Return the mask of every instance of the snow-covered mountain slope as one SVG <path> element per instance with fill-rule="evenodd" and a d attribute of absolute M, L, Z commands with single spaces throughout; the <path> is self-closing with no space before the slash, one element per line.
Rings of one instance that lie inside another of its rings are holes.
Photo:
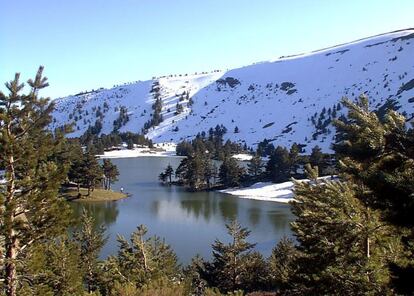
<path fill-rule="evenodd" d="M 396 99 L 408 118 L 414 117 L 414 28 L 384 34 L 310 53 L 280 58 L 224 72 L 216 71 L 209 73 L 189 75 L 177 75 L 123 85 L 109 89 L 102 89 L 88 93 L 57 99 L 52 129 L 66 123 L 75 122 L 75 131 L 69 136 L 79 136 L 98 121 L 102 123 L 101 133 L 109 134 L 114 128 L 114 122 L 122 113 L 127 114 L 128 120 L 122 120 L 120 131 L 140 132 L 153 113 L 152 106 L 158 94 L 162 100 L 162 114 L 164 121 L 157 126 L 149 129 L 147 136 L 157 142 L 178 141 L 194 137 L 198 132 L 207 131 L 218 124 L 223 124 L 228 130 L 226 138 L 253 145 L 265 138 L 273 140 L 273 144 L 288 146 L 295 142 L 307 145 L 307 150 L 317 144 L 327 151 L 335 131 L 329 124 L 330 120 L 345 111 L 338 107 L 339 100 L 344 96 L 354 98 L 363 93 L 370 97 L 373 108 L 379 108 L 389 99 Z M 176 114 L 177 103 L 184 107 L 182 113 Z M 233 132 L 237 126 L 239 133 Z"/>

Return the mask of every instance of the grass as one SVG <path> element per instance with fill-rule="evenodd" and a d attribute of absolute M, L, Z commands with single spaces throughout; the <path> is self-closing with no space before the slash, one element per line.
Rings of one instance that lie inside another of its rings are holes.
<path fill-rule="evenodd" d="M 127 197 L 128 195 L 124 193 L 112 191 L 113 190 L 107 190 L 96 188 L 92 191 L 91 191 L 89 196 L 87 196 L 87 188 L 81 188 L 80 191 L 81 196 L 78 199 L 78 193 L 76 188 L 64 188 L 62 191 L 62 197 L 70 201 L 75 201 L 79 202 L 88 201 L 114 201 L 122 199 Z"/>

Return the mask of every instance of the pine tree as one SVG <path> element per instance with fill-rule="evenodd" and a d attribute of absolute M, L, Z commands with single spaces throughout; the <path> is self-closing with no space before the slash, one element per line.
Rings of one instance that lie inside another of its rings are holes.
<path fill-rule="evenodd" d="M 105 236 L 106 229 L 102 226 L 95 228 L 95 222 L 93 217 L 88 215 L 87 211 L 84 208 L 80 220 L 80 228 L 74 232 L 73 237 L 78 246 L 79 246 L 80 252 L 79 256 L 84 276 L 84 282 L 88 292 L 90 293 L 98 289 L 97 284 L 99 280 L 99 273 L 98 260 L 99 254 L 107 239 Z"/>
<path fill-rule="evenodd" d="M 291 174 L 293 174 L 293 176 L 297 175 L 297 173 L 299 166 L 300 160 L 300 156 L 299 154 L 301 151 L 299 144 L 293 143 L 291 147 L 289 152 L 290 168 Z"/>
<path fill-rule="evenodd" d="M 256 245 L 245 241 L 251 232 L 245 228 L 241 227 L 241 225 L 234 220 L 231 223 L 226 225 L 228 233 L 231 237 L 231 243 L 226 244 L 218 240 L 212 245 L 213 251 L 213 261 L 206 266 L 207 272 L 206 277 L 207 281 L 211 282 L 212 286 L 218 287 L 223 292 L 234 291 L 242 287 L 242 275 L 246 269 L 246 261 L 242 258 Z"/>
<path fill-rule="evenodd" d="M 18 292 L 19 295 L 54 295 L 58 296 L 77 295 L 83 295 L 83 285 L 82 281 L 83 271 L 81 267 L 80 257 L 80 253 L 77 245 L 68 238 L 66 234 L 53 240 L 49 240 L 48 243 L 41 243 L 33 246 L 25 263 L 26 265 L 24 278 L 28 281 L 24 281 Z"/>
<path fill-rule="evenodd" d="M 167 174 L 166 176 L 165 172 L 161 172 L 158 177 L 159 180 L 163 183 L 165 183 L 167 179 Z"/>
<path fill-rule="evenodd" d="M 169 184 L 173 183 L 172 182 L 172 178 L 174 171 L 171 165 L 169 164 L 165 170 L 165 174 L 167 178 L 168 176 Z"/>
<path fill-rule="evenodd" d="M 308 165 L 307 169 L 312 182 L 295 182 L 295 201 L 291 211 L 298 217 L 291 226 L 299 243 L 299 249 L 303 254 L 299 260 L 299 268 L 291 282 L 291 292 L 307 294 L 322 294 L 351 295 L 372 293 L 377 294 L 386 294 L 392 291 L 388 288 L 389 276 L 388 264 L 397 260 L 402 249 L 401 244 L 393 235 L 397 230 L 393 227 L 383 223 L 379 212 L 370 208 L 360 199 L 364 194 L 364 187 L 351 182 L 327 181 L 322 182 L 317 180 L 317 170 L 312 169 Z"/>
<path fill-rule="evenodd" d="M 83 181 L 88 190 L 87 192 L 87 196 L 89 196 L 91 191 L 93 191 L 97 183 L 98 184 L 102 179 L 104 174 L 101 167 L 98 162 L 94 154 L 93 154 L 89 151 L 87 151 L 84 156 L 82 165 L 81 170 L 83 174 Z"/>
<path fill-rule="evenodd" d="M 290 167 L 291 163 L 290 162 L 289 153 L 287 149 L 280 146 L 278 146 L 271 155 L 269 160 L 266 166 L 266 172 L 269 178 L 275 183 L 287 181 L 290 176 Z"/>
<path fill-rule="evenodd" d="M 414 205 L 412 198 L 414 191 L 414 129 L 407 130 L 406 118 L 392 109 L 383 115 L 370 111 L 367 97 L 361 96 L 355 104 L 346 99 L 341 102 L 348 110 L 347 118 L 341 118 L 334 122 L 337 129 L 337 141 L 333 146 L 340 159 L 339 163 L 343 178 L 365 187 L 364 194 L 361 198 L 370 208 L 380 210 L 385 224 L 390 223 L 400 230 L 392 236 L 399 237 L 406 251 L 405 259 L 398 262 L 392 262 L 390 265 L 392 273 L 392 285 L 396 292 L 403 294 L 413 294 L 414 290 L 410 279 L 414 276 L 414 221 L 413 217 Z"/>
<path fill-rule="evenodd" d="M 105 261 L 103 271 L 103 285 L 106 291 L 114 289 L 114 285 L 118 284 L 124 284 L 128 283 L 133 285 L 138 288 L 148 283 L 164 278 L 171 282 L 179 275 L 177 258 L 170 246 L 165 243 L 165 241 L 156 236 L 146 239 L 147 228 L 141 224 L 133 234 L 128 242 L 123 236 L 118 236 L 119 250 L 117 256 L 111 256 Z"/>
<path fill-rule="evenodd" d="M 248 165 L 247 166 L 249 175 L 256 178 L 257 177 L 262 173 L 263 166 L 263 162 L 260 155 L 259 154 L 255 154 L 249 161 Z"/>
<path fill-rule="evenodd" d="M 221 183 L 226 187 L 232 187 L 240 185 L 240 180 L 242 176 L 244 173 L 244 169 L 240 167 L 239 166 L 236 160 L 232 157 L 226 157 L 223 162 L 219 169 L 219 173 L 220 183 Z"/>
<path fill-rule="evenodd" d="M 104 159 L 103 162 L 102 167 L 103 173 L 105 177 L 104 182 L 104 186 L 106 190 L 111 190 L 111 185 L 112 183 L 117 181 L 118 180 L 117 177 L 119 176 L 119 172 L 117 166 L 112 163 L 109 159 Z"/>
<path fill-rule="evenodd" d="M 16 74 L 14 79 L 6 84 L 9 94 L 0 93 L 0 154 L 5 167 L 5 175 L 6 185 L 0 189 L 0 223 L 0 232 L 4 240 L 4 293 L 9 296 L 15 296 L 20 277 L 18 266 L 24 261 L 25 254 L 30 246 L 47 238 L 53 237 L 66 231 L 68 208 L 63 202 L 57 198 L 57 192 L 60 185 L 64 180 L 67 172 L 67 165 L 54 162 L 62 149 L 63 138 L 60 133 L 53 134 L 45 129 L 51 121 L 50 113 L 53 109 L 53 104 L 49 104 L 48 99 L 38 97 L 38 91 L 48 86 L 47 79 L 42 76 L 43 67 L 40 67 L 34 80 L 29 80 L 28 83 L 31 88 L 29 94 L 21 94 L 24 84 L 20 84 L 20 75 Z"/>
<path fill-rule="evenodd" d="M 320 173 L 323 175 L 326 168 L 326 164 L 325 157 L 324 153 L 323 153 L 321 148 L 317 145 L 313 148 L 312 149 L 311 154 L 309 157 L 309 162 L 312 167 L 313 167 L 317 166 Z"/>
<path fill-rule="evenodd" d="M 272 287 L 281 290 L 285 290 L 290 286 L 291 280 L 294 274 L 296 274 L 298 268 L 297 265 L 297 259 L 300 255 L 299 251 L 296 248 L 292 240 L 286 237 L 282 237 L 282 239 L 278 243 L 274 249 L 273 247 L 272 253 L 269 259 L 269 266 L 271 277 Z"/>

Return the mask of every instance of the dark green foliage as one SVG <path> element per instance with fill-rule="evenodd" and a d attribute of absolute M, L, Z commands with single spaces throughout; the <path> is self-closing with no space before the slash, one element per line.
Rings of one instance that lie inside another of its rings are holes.
<path fill-rule="evenodd" d="M 192 143 L 187 141 L 181 141 L 183 142 L 179 142 L 176 147 L 176 154 L 180 156 L 186 156 L 190 155 L 194 152 Z"/>
<path fill-rule="evenodd" d="M 414 134 L 413 129 L 407 130 L 405 117 L 392 110 L 388 111 L 382 120 L 376 113 L 369 111 L 368 99 L 362 96 L 356 104 L 344 99 L 342 104 L 349 109 L 347 121 L 336 121 L 335 124 L 340 134 L 334 148 L 340 158 L 339 164 L 345 178 L 350 181 L 365 186 L 364 194 L 361 198 L 369 207 L 379 210 L 386 221 L 397 227 L 402 233 L 414 226 L 413 214 L 414 206 L 413 196 L 414 192 Z M 406 276 L 414 271 L 414 236 L 412 231 L 402 235 L 395 233 L 394 237 L 399 237 L 408 254 L 404 261 L 391 264 L 393 275 L 393 285 L 396 290 L 413 293 L 412 285 Z"/>
<path fill-rule="evenodd" d="M 163 117 L 161 113 L 162 111 L 162 103 L 160 90 L 159 85 L 153 85 L 152 91 L 151 91 L 153 94 L 154 102 L 152 106 L 153 112 L 151 119 L 144 124 L 143 131 L 144 134 L 147 133 L 150 128 L 156 126 L 163 121 Z"/>
<path fill-rule="evenodd" d="M 78 184 L 78 192 L 80 186 L 85 186 L 88 190 L 88 197 L 91 190 L 93 191 L 96 185 L 99 184 L 104 177 L 104 173 L 95 156 L 91 151 L 87 151 L 78 158 L 74 160 L 68 173 L 69 180 Z"/>
<path fill-rule="evenodd" d="M 210 187 L 210 179 L 213 177 L 212 172 L 212 162 L 210 159 L 208 154 L 204 153 L 194 153 L 193 155 L 189 156 L 181 161 L 175 172 L 175 175 L 182 184 L 188 186 L 192 190 L 202 190 Z"/>
<path fill-rule="evenodd" d="M 146 227 L 141 225 L 131 235 L 130 242 L 120 236 L 118 237 L 119 247 L 118 255 L 109 257 L 104 263 L 102 285 L 102 290 L 107 292 L 113 289 L 117 283 L 121 284 L 125 284 L 129 283 L 138 288 L 155 280 L 163 278 L 173 281 L 179 275 L 179 271 L 176 256 L 169 246 L 162 240 L 158 237 L 154 236 L 150 238 L 145 238 L 147 231 Z"/>
<path fill-rule="evenodd" d="M 129 121 L 128 111 L 126 107 L 122 106 L 121 105 L 119 112 L 118 118 L 113 122 L 113 132 L 116 132 Z"/>
<path fill-rule="evenodd" d="M 293 143 L 291 147 L 289 152 L 290 168 L 290 172 L 294 177 L 298 175 L 298 171 L 301 160 L 300 155 L 299 155 L 301 152 L 301 148 L 297 143 Z"/>
<path fill-rule="evenodd" d="M 292 289 L 307 294 L 326 294 L 349 295 L 372 293 L 379 294 L 388 290 L 387 286 L 389 279 L 388 263 L 397 259 L 402 249 L 397 240 L 391 236 L 396 231 L 393 227 L 383 224 L 380 220 L 380 213 L 367 207 L 360 199 L 363 193 L 363 188 L 347 183 L 336 181 L 326 181 L 322 183 L 316 180 L 317 172 L 308 167 L 308 172 L 313 183 L 301 182 L 295 182 L 295 199 L 298 201 L 293 203 L 292 211 L 299 218 L 291 225 L 299 243 L 299 250 L 304 254 L 298 259 L 299 269 L 292 280 Z"/>
<path fill-rule="evenodd" d="M 119 172 L 117 166 L 112 163 L 109 159 L 104 159 L 103 161 L 102 168 L 104 176 L 104 187 L 106 190 L 110 190 L 111 189 L 111 185 L 112 183 L 117 181 L 118 180 L 117 177 L 119 176 Z"/>
<path fill-rule="evenodd" d="M 50 240 L 46 243 L 35 244 L 30 250 L 30 255 L 26 260 L 25 278 L 26 278 L 19 290 L 17 295 L 36 295 L 41 296 L 45 295 L 56 296 L 82 295 L 84 290 L 82 280 L 83 272 L 81 266 L 81 255 L 77 244 L 68 239 L 65 235 L 54 240 Z"/>
<path fill-rule="evenodd" d="M 201 257 L 197 255 L 196 257 L 192 258 L 190 264 L 183 269 L 183 274 L 185 277 L 184 281 L 188 291 L 195 296 L 204 296 L 207 285 L 207 283 L 202 277 L 202 275 L 206 275 L 206 271 L 205 266 L 206 262 Z"/>
<path fill-rule="evenodd" d="M 313 167 L 317 166 L 319 172 L 322 176 L 331 174 L 336 170 L 333 166 L 331 161 L 332 157 L 330 155 L 323 153 L 321 148 L 317 145 L 312 149 L 310 156 L 309 157 L 309 162 L 312 167 Z"/>
<path fill-rule="evenodd" d="M 218 240 L 212 245 L 213 251 L 213 261 L 210 263 L 206 263 L 206 273 L 204 276 L 211 286 L 218 287 L 223 292 L 234 291 L 240 288 L 243 288 L 243 277 L 247 270 L 246 268 L 248 260 L 245 260 L 244 256 L 246 256 L 255 245 L 245 241 L 251 232 L 245 228 L 243 228 L 235 221 L 230 222 L 232 223 L 226 225 L 229 234 L 231 238 L 231 243 L 226 244 Z"/>
<path fill-rule="evenodd" d="M 272 155 L 275 149 L 274 145 L 269 140 L 265 139 L 264 140 L 257 144 L 257 154 L 263 157 Z"/>
<path fill-rule="evenodd" d="M 240 180 L 244 173 L 244 169 L 239 166 L 236 160 L 232 157 L 226 157 L 220 167 L 219 172 L 219 177 L 220 183 L 224 185 L 226 187 L 232 187 L 240 185 Z"/>
<path fill-rule="evenodd" d="M 335 151 L 341 158 L 340 164 L 342 170 L 356 181 L 367 185 L 372 192 L 366 198 L 368 203 L 372 206 L 384 210 L 393 222 L 403 225 L 414 226 L 414 221 L 412 214 L 414 210 L 414 203 L 412 196 L 414 189 L 414 138 L 412 129 L 407 132 L 405 118 L 394 111 L 389 111 L 383 123 L 374 112 L 368 112 L 368 99 L 362 96 L 358 104 L 354 104 L 346 100 L 342 102 L 349 110 L 347 123 L 337 120 L 335 124 L 342 137 L 334 146 Z"/>
<path fill-rule="evenodd" d="M 208 133 L 204 132 L 198 133 L 194 140 L 190 142 L 186 141 L 183 141 L 177 144 L 176 153 L 181 156 L 188 156 L 195 152 L 202 153 L 208 152 L 210 158 L 218 160 L 223 160 L 227 156 L 234 154 L 240 153 L 244 151 L 243 147 L 239 143 L 228 141 L 224 142 L 223 136 L 227 133 L 227 129 L 222 125 L 217 125 L 214 129 L 212 128 L 209 129 Z"/>
<path fill-rule="evenodd" d="M 89 126 L 86 132 L 85 133 L 93 135 L 99 135 L 102 129 L 102 121 L 100 120 L 96 120 L 94 126 Z"/>
<path fill-rule="evenodd" d="M 143 145 L 150 147 L 154 146 L 153 145 L 152 141 L 148 139 L 143 135 L 130 132 L 120 133 L 117 132 L 106 135 L 105 134 L 98 136 L 91 133 L 89 129 L 80 138 L 80 144 L 87 146 L 89 150 L 93 148 L 97 154 L 102 154 L 106 151 L 115 149 L 123 143 L 121 142 L 125 142 L 130 144 Z"/>
<path fill-rule="evenodd" d="M 177 102 L 176 107 L 175 115 L 177 115 L 183 112 L 184 110 L 184 108 L 182 104 L 178 103 Z"/>
<path fill-rule="evenodd" d="M 172 177 L 174 173 L 174 170 L 170 164 L 166 167 L 166 168 L 164 172 L 163 172 L 159 175 L 159 179 L 163 182 L 166 182 L 168 178 L 169 184 L 173 183 L 172 182 Z"/>
<path fill-rule="evenodd" d="M 286 290 L 290 285 L 292 277 L 297 273 L 298 266 L 297 265 L 297 260 L 300 256 L 300 252 L 296 248 L 292 240 L 286 237 L 283 237 L 272 251 L 272 253 L 269 259 L 269 264 L 271 287 L 281 290 Z"/>
<path fill-rule="evenodd" d="M 95 229 L 94 220 L 84 209 L 81 217 L 80 226 L 74 233 L 73 237 L 79 248 L 79 254 L 80 266 L 84 275 L 84 283 L 89 294 L 90 293 L 97 290 L 99 281 L 100 271 L 98 258 L 99 254 L 107 239 L 105 236 L 105 228 L 101 226 Z"/>
<path fill-rule="evenodd" d="M 30 246 L 47 238 L 52 238 L 64 232 L 67 226 L 69 210 L 62 200 L 57 199 L 58 188 L 65 178 L 69 164 L 65 160 L 66 153 L 63 134 L 60 130 L 53 134 L 45 129 L 51 121 L 50 113 L 53 109 L 53 104 L 49 104 L 48 99 L 38 97 L 38 91 L 48 86 L 47 79 L 42 76 L 43 67 L 40 67 L 34 80 L 29 79 L 30 92 L 26 94 L 21 94 L 24 84 L 20 84 L 20 75 L 16 74 L 14 80 L 5 84 L 10 94 L 6 95 L 0 92 L 0 153 L 5 170 L 6 185 L 0 187 L 0 229 L 1 239 L 4 243 L 2 274 L 5 280 L 4 287 L 5 295 L 16 295 L 16 290 L 22 279 L 18 269 L 25 261 L 27 250 Z"/>
<path fill-rule="evenodd" d="M 394 111 L 390 109 L 382 119 L 374 112 L 370 112 L 367 98 L 362 96 L 356 104 L 345 99 L 341 102 L 349 111 L 347 117 L 342 117 L 335 122 L 338 131 L 334 148 L 338 156 L 341 181 L 317 181 L 317 170 L 307 167 L 312 183 L 296 182 L 295 195 L 297 201 L 293 205 L 293 212 L 298 218 L 292 226 L 298 240 L 301 253 L 297 260 L 298 270 L 290 281 L 289 294 L 385 295 L 397 293 L 408 294 L 413 293 L 410 277 L 414 270 L 413 233 L 409 229 L 413 227 L 412 210 L 412 200 L 414 179 L 413 140 L 412 130 L 407 130 L 405 118 Z M 320 153 L 314 153 L 313 159 L 320 159 Z"/>
<path fill-rule="evenodd" d="M 261 157 L 259 154 L 255 154 L 249 161 L 248 166 L 248 171 L 249 175 L 255 178 L 261 175 L 263 168 L 264 165 Z"/>
<path fill-rule="evenodd" d="M 271 181 L 277 183 L 287 181 L 290 176 L 291 162 L 289 157 L 289 153 L 287 149 L 280 146 L 278 146 L 271 155 L 269 160 L 266 166 L 266 172 Z"/>

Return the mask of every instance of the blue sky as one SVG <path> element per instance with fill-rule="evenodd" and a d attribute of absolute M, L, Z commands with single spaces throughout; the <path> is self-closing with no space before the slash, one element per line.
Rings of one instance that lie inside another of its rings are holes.
<path fill-rule="evenodd" d="M 0 89 L 4 90 L 3 82 L 10 80 L 16 72 L 21 72 L 24 81 L 33 76 L 39 65 L 45 65 L 45 73 L 51 85 L 43 94 L 54 98 L 101 87 L 108 87 L 125 82 L 149 79 L 154 76 L 233 68 L 281 56 L 314 50 L 357 39 L 402 28 L 414 27 L 413 21 L 414 1 L 361 0 L 357 1 L 301 0 L 280 1 L 274 0 L 203 0 L 72 0 L 68 1 L 48 0 L 1 1 L 0 8 Z"/>

